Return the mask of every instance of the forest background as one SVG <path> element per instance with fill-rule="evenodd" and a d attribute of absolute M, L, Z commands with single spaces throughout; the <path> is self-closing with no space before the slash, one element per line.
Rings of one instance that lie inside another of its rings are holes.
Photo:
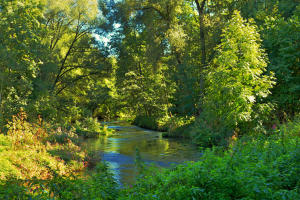
<path fill-rule="evenodd" d="M 16 148 L 23 154 L 29 153 L 26 145 L 34 145 L 38 154 L 42 151 L 45 159 L 52 159 L 56 156 L 69 161 L 58 169 L 36 161 L 44 170 L 37 169 L 33 174 L 46 179 L 56 174 L 68 174 L 67 169 L 82 171 L 87 158 L 79 149 L 74 138 L 78 136 L 93 137 L 95 133 L 108 134 L 106 128 L 98 122 L 116 119 L 128 120 L 137 125 L 142 127 L 165 132 L 165 137 L 183 137 L 204 148 L 218 146 L 227 149 L 237 138 L 252 137 L 256 138 L 267 137 L 280 132 L 282 126 L 291 123 L 293 140 L 299 136 L 300 81 L 300 6 L 298 0 L 149 0 L 142 1 L 130 0 L 119 1 L 91 0 L 0 0 L 0 125 L 2 133 L 0 140 L 6 155 L 1 158 L 6 165 L 0 172 L 3 180 L 13 175 L 22 179 L 32 177 L 28 171 L 32 166 L 28 157 L 26 170 L 20 170 L 20 162 L 10 158 L 12 153 L 17 158 Z M 70 151 L 76 153 L 71 160 L 68 155 Z M 59 145 L 58 138 L 62 139 L 63 146 Z M 294 151 L 300 151 L 297 144 Z"/>

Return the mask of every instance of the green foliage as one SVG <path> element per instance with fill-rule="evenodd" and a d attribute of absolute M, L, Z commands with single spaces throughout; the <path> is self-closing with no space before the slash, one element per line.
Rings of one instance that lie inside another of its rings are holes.
<path fill-rule="evenodd" d="M 250 137 L 245 137 L 237 141 L 232 141 L 230 148 L 226 150 L 219 148 L 208 149 L 204 151 L 200 161 L 187 163 L 179 165 L 172 169 L 168 169 L 161 172 L 154 170 L 145 169 L 141 162 L 138 150 L 136 159 L 142 173 L 139 180 L 133 187 L 122 189 L 117 189 L 116 184 L 112 178 L 112 175 L 108 173 L 105 165 L 98 165 L 93 174 L 86 178 L 82 178 L 78 176 L 64 177 L 56 176 L 52 179 L 47 181 L 39 180 L 23 181 L 12 179 L 0 183 L 0 195 L 1 199 L 71 199 L 257 199 L 298 199 L 300 196 L 300 186 L 299 177 L 300 171 L 299 120 L 297 117 L 295 120 L 284 125 L 273 131 L 272 135 L 268 137 L 262 136 L 258 138 Z"/>
<path fill-rule="evenodd" d="M 184 165 L 157 175 L 143 174 L 142 178 L 134 188 L 122 191 L 121 199 L 299 199 L 299 119 L 277 128 L 269 114 L 275 110 L 279 123 L 299 114 L 299 56 L 299 2 L 294 0 L 200 0 L 186 1 L 182 0 L 112 1 L 82 0 L 0 0 L 0 128 L 5 133 L 0 135 L 0 199 L 118 199 L 118 191 L 115 183 L 105 167 L 96 168 L 96 173 L 84 178 L 76 175 L 88 166 L 92 169 L 100 159 L 93 153 L 86 154 L 79 146 L 79 139 L 113 134 L 112 130 L 100 124 L 97 119 L 109 120 L 120 117 L 135 118 L 133 123 L 142 127 L 167 132 L 166 136 L 187 137 L 203 147 L 230 146 L 229 151 L 219 148 L 205 151 L 201 161 Z M 236 140 L 242 134 L 256 136 L 256 138 Z M 266 131 L 266 126 L 273 126 L 274 130 Z M 234 10 L 240 10 L 245 20 Z M 21 108 L 29 114 L 22 112 L 17 115 Z M 258 29 L 263 37 L 260 41 Z M 261 50 L 261 42 L 266 50 Z"/>
<path fill-rule="evenodd" d="M 1 0 L 0 3 L 1 10 L 0 15 L 0 68 L 0 105 L 1 121 L 13 114 L 17 114 L 20 108 L 28 105 L 30 96 L 34 90 L 33 83 L 39 72 L 39 68 L 41 65 L 41 60 L 37 54 L 35 53 L 44 48 L 41 42 L 41 38 L 44 31 L 45 30 L 43 26 L 40 22 L 43 15 L 42 3 L 38 0 L 34 0 L 18 1 L 20 0 L 5 1 Z"/>
<path fill-rule="evenodd" d="M 80 96 L 86 97 L 88 92 L 95 91 L 89 87 L 95 87 L 90 84 L 92 78 L 95 80 L 110 74 L 111 59 L 105 58 L 98 48 L 92 34 L 95 28 L 103 23 L 103 20 L 99 13 L 97 0 L 82 0 L 78 1 L 70 0 L 60 3 L 56 1 L 32 0 L 16 0 L 8 1 L 0 0 L 0 6 L 1 10 L 0 17 L 0 64 L 1 68 L 0 73 L 0 122 L 2 126 L 10 116 L 17 113 L 22 106 L 29 114 L 33 119 L 37 115 L 41 115 L 46 119 L 54 121 L 59 121 L 73 115 L 74 109 L 80 104 L 80 109 L 77 108 L 81 114 L 87 110 L 92 113 L 95 108 L 89 107 L 90 103 L 77 97 Z"/>
<path fill-rule="evenodd" d="M 55 194 L 56 198 L 69 200 L 70 199 L 95 199 L 112 200 L 117 198 L 118 192 L 115 181 L 112 179 L 112 175 L 107 172 L 107 168 L 102 164 L 98 164 L 95 169 L 95 173 L 86 179 L 82 179 L 77 177 L 74 179 L 54 179 L 50 184 L 50 190 Z"/>
<path fill-rule="evenodd" d="M 26 113 L 21 112 L 17 115 L 12 117 L 12 121 L 8 122 L 6 135 L 1 135 L 0 150 L 1 163 L 4 163 L 0 167 L 0 175 L 2 180 L 8 180 L 12 178 L 23 179 L 30 179 L 34 177 L 41 179 L 46 179 L 50 178 L 56 174 L 62 175 L 66 175 L 73 171 L 73 172 L 83 170 L 84 166 L 82 162 L 84 161 L 85 153 L 76 145 L 72 141 L 75 133 L 69 133 L 65 141 L 59 141 L 56 136 L 61 135 L 61 130 L 54 131 L 56 130 L 47 129 L 41 125 L 41 120 L 39 119 L 38 123 L 28 123 Z M 57 143 L 58 141 L 62 144 Z"/>
<path fill-rule="evenodd" d="M 61 127 L 58 127 L 55 133 L 51 134 L 46 138 L 45 137 L 45 141 L 47 141 L 51 143 L 55 143 L 64 144 L 68 143 L 68 141 L 72 141 L 72 143 L 77 144 L 79 143 L 79 139 L 77 134 L 76 134 L 70 130 L 69 131 L 65 130 L 61 130 Z"/>
<path fill-rule="evenodd" d="M 300 130 L 300 115 L 298 114 L 299 115 L 295 116 L 294 120 L 281 125 L 279 128 L 280 132 L 285 133 L 283 134 L 288 134 L 292 136 L 296 136 L 295 137 L 299 136 Z"/>
<path fill-rule="evenodd" d="M 194 124 L 195 118 L 193 117 L 185 117 L 173 116 L 166 122 L 165 126 L 168 127 L 168 132 L 163 135 L 166 137 L 170 137 L 187 138 L 191 138 L 190 131 L 189 131 L 191 126 Z"/>
<path fill-rule="evenodd" d="M 211 120 L 214 120 L 203 114 L 198 118 L 196 119 L 195 123 L 190 126 L 186 130 L 192 139 L 193 143 L 194 143 L 202 147 L 212 147 L 216 145 L 219 146 L 228 146 L 229 139 L 235 134 L 237 134 L 229 127 L 227 127 L 222 124 L 222 127 L 220 124 L 216 123 L 212 125 L 210 123 Z"/>
<path fill-rule="evenodd" d="M 140 116 L 136 116 L 133 122 L 134 125 L 144 128 L 152 130 L 159 130 L 159 128 L 156 118 L 152 117 L 142 116 L 138 115 Z"/>
<path fill-rule="evenodd" d="M 62 199 L 68 200 L 75 199 L 84 199 L 88 200 L 92 199 L 107 200 L 112 200 L 117 198 L 118 192 L 116 184 L 112 178 L 112 175 L 107 172 L 107 168 L 103 164 L 99 164 L 96 168 L 94 173 L 87 178 L 83 179 L 78 176 L 68 177 L 55 177 L 51 180 L 46 181 L 40 180 L 33 180 L 27 181 L 13 180 L 13 179 L 3 184 L 0 184 L 0 199 L 14 199 L 23 200 L 32 199 L 39 200 Z"/>
<path fill-rule="evenodd" d="M 223 31 L 221 43 L 217 48 L 217 55 L 213 62 L 207 71 L 208 75 L 206 81 L 207 85 L 204 106 L 209 127 L 213 128 L 217 127 L 225 127 L 233 130 L 237 128 L 243 128 L 242 133 L 247 132 L 251 126 L 245 125 L 255 121 L 255 125 L 259 124 L 261 119 L 266 113 L 270 111 L 271 106 L 261 101 L 270 94 L 270 89 L 274 83 L 272 74 L 268 75 L 264 74 L 267 65 L 265 55 L 259 44 L 260 40 L 255 26 L 251 23 L 246 23 L 241 17 L 237 11 L 234 15 Z"/>
<path fill-rule="evenodd" d="M 0 198 L 3 199 L 81 199 L 115 199 L 117 193 L 116 186 L 111 174 L 108 173 L 105 166 L 99 166 L 95 168 L 95 173 L 87 178 L 82 178 L 80 175 L 88 163 L 85 162 L 86 156 L 79 146 L 75 145 L 72 141 L 77 141 L 78 137 L 75 133 L 66 130 L 59 127 L 55 130 L 41 125 L 41 119 L 39 119 L 37 124 L 26 121 L 27 117 L 26 112 L 20 112 L 17 116 L 13 116 L 12 121 L 7 124 L 7 135 L 0 134 L 0 175 L 1 179 L 0 184 Z"/>
<path fill-rule="evenodd" d="M 300 65 L 299 56 L 300 58 L 299 47 L 300 49 L 299 43 L 300 17 L 300 6 L 298 6 L 294 13 L 290 18 L 286 19 L 282 17 L 277 13 L 274 13 L 273 16 L 269 16 L 265 19 L 265 23 L 263 27 L 262 33 L 264 40 L 264 44 L 267 50 L 269 56 L 270 64 L 268 68 L 274 72 L 277 80 L 277 84 L 272 91 L 273 95 L 270 97 L 271 101 L 275 102 L 278 106 L 277 112 L 280 118 L 284 118 L 283 111 L 289 115 L 293 115 L 299 111 L 300 104 L 299 100 L 300 89 L 299 85 L 300 85 L 299 71 Z"/>

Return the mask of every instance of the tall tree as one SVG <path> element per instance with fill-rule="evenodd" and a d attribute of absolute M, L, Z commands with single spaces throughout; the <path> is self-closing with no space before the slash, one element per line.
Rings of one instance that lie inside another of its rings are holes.
<path fill-rule="evenodd" d="M 232 129 L 241 128 L 243 124 L 259 120 L 262 115 L 270 109 L 269 105 L 262 102 L 262 99 L 268 96 L 274 83 L 272 75 L 265 74 L 267 65 L 267 58 L 261 46 L 259 35 L 257 31 L 257 27 L 251 22 L 247 22 L 240 16 L 239 12 L 235 12 L 233 18 L 228 22 L 223 31 L 221 43 L 217 48 L 217 55 L 208 70 L 207 85 L 208 85 L 205 98 L 205 109 L 212 122 L 211 126 L 216 128 L 225 127 Z M 242 130 L 247 132 L 247 129 Z"/>

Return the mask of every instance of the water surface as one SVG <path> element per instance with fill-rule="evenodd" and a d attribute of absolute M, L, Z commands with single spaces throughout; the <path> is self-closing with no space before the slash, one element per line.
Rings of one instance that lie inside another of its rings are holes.
<path fill-rule="evenodd" d="M 135 165 L 136 149 L 138 149 L 143 162 L 149 165 L 156 165 L 160 167 L 169 167 L 187 161 L 196 161 L 200 159 L 201 154 L 197 147 L 185 140 L 177 139 L 163 138 L 162 133 L 148 130 L 137 127 L 124 122 L 111 122 L 107 123 L 108 127 L 116 130 L 116 134 L 112 136 L 102 136 L 97 139 L 89 139 L 84 142 L 84 147 L 89 151 L 96 151 L 101 155 L 101 159 L 106 162 L 113 173 L 117 181 L 122 185 L 133 184 L 137 174 Z"/>

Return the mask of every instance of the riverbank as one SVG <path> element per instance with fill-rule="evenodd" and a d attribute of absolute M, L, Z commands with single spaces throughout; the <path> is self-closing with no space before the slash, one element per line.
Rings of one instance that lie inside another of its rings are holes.
<path fill-rule="evenodd" d="M 97 165 L 94 171 L 88 177 L 74 176 L 63 176 L 56 174 L 50 179 L 46 180 L 36 179 L 32 176 L 30 180 L 21 180 L 14 179 L 2 180 L 0 186 L 0 199 L 42 199 L 46 200 L 55 199 L 109 199 L 129 200 L 148 199 L 158 199 L 162 200 L 175 199 L 204 199 L 208 200 L 223 199 L 264 199 L 268 200 L 299 199 L 300 195 L 300 123 L 299 119 L 276 128 L 271 135 L 261 135 L 258 137 L 243 137 L 237 140 L 233 139 L 228 149 L 218 147 L 204 150 L 200 160 L 196 162 L 188 162 L 182 165 L 177 165 L 175 168 L 158 171 L 145 166 L 141 160 L 140 166 L 144 166 L 139 169 L 139 178 L 136 184 L 120 189 L 107 169 L 105 165 Z M 3 147 L 7 138 L 1 142 L 1 152 L 4 152 Z M 6 144 L 7 149 L 10 144 Z"/>
<path fill-rule="evenodd" d="M 40 118 L 34 122 L 27 121 L 27 116 L 25 112 L 21 111 L 18 115 L 12 117 L 6 126 L 7 131 L 3 134 L 0 134 L 0 199 L 70 199 L 71 197 L 76 199 L 93 199 L 100 194 L 96 190 L 104 194 L 113 192 L 115 182 L 105 165 L 101 163 L 93 163 L 93 155 L 81 148 L 81 144 L 84 137 L 79 134 L 73 129 L 67 129 L 60 126 L 56 126 L 45 122 Z M 100 126 L 98 129 L 102 131 L 87 135 L 96 138 L 100 135 L 107 135 Z M 86 170 L 93 168 L 88 174 L 83 175 Z M 83 129 L 87 132 L 91 133 L 91 129 Z"/>
<path fill-rule="evenodd" d="M 132 122 L 132 124 L 142 128 L 145 128 L 150 130 L 163 132 L 167 132 L 168 130 L 167 124 L 160 123 L 160 122 L 159 118 L 155 117 L 143 116 L 136 116 Z"/>

